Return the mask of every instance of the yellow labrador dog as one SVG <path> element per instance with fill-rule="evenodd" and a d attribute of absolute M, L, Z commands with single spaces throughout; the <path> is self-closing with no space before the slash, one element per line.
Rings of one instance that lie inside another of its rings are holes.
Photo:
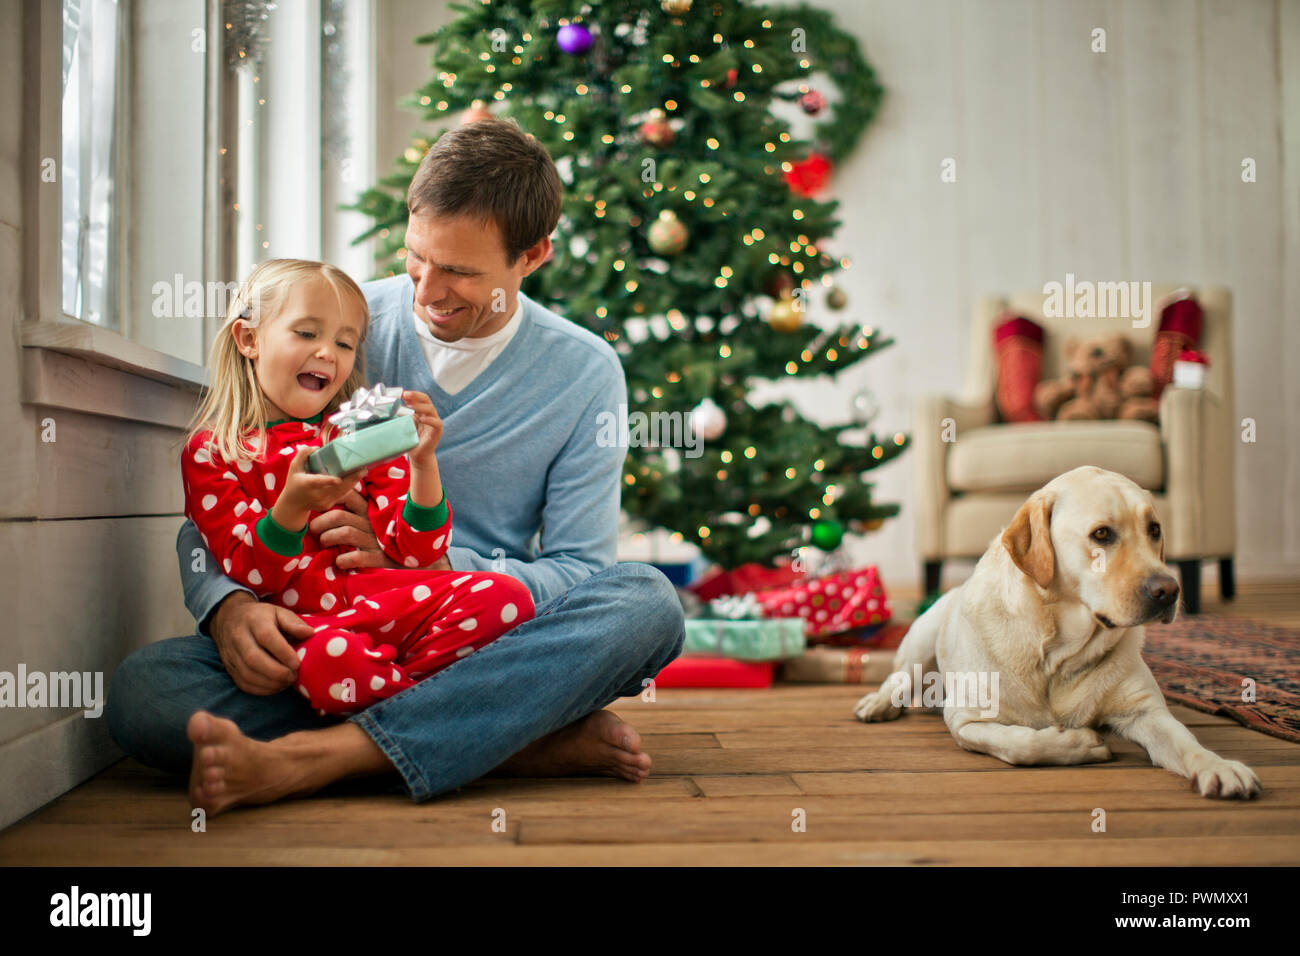
<path fill-rule="evenodd" d="M 1163 563 L 1163 537 L 1151 495 L 1121 475 L 1094 467 L 1080 467 L 1057 477 L 1030 497 L 1001 535 L 993 540 L 968 582 L 947 592 L 911 626 L 894 659 L 894 672 L 877 691 L 861 698 L 854 715 L 866 722 L 896 719 L 904 706 L 942 706 L 946 725 L 961 747 L 1019 765 L 1084 763 L 1109 760 L 1112 755 L 1095 728 L 1111 731 L 1144 747 L 1154 764 L 1191 779 L 1206 797 L 1252 797 L 1261 789 L 1257 775 L 1241 762 L 1224 759 L 1199 744 L 1189 730 L 1173 717 L 1154 678 L 1140 656 L 1146 621 L 1174 619 L 1180 588 Z"/>

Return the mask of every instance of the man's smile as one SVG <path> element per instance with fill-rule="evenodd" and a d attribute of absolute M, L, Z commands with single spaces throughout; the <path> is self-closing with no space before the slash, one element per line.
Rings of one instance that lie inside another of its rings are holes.
<path fill-rule="evenodd" d="M 430 320 L 439 324 L 443 324 L 458 315 L 465 307 L 458 307 L 450 311 L 439 310 L 429 305 L 425 311 Z"/>

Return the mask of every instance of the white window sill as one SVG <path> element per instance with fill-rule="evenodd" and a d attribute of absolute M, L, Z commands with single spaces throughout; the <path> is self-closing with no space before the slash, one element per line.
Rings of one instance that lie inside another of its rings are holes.
<path fill-rule="evenodd" d="M 128 340 L 114 331 L 75 321 L 27 321 L 19 324 L 22 349 L 22 403 L 184 429 L 196 408 L 201 387 L 207 384 L 207 369 Z"/>

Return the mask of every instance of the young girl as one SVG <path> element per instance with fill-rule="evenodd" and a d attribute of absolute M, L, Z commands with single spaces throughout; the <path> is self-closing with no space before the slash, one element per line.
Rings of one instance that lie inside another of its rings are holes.
<path fill-rule="evenodd" d="M 298 647 L 297 688 L 321 714 L 351 714 L 409 687 L 531 618 L 535 609 L 528 589 L 516 579 L 500 573 L 425 570 L 445 554 L 451 534 L 451 509 L 442 492 L 435 453 L 443 425 L 427 394 L 405 390 L 402 400 L 414 410 L 420 444 L 406 455 L 340 478 L 307 473 L 304 459 L 338 433 L 326 418 L 363 383 L 361 349 L 368 325 L 368 308 L 360 288 L 343 272 L 324 263 L 282 259 L 258 264 L 240 290 L 213 345 L 209 366 L 210 386 L 181 458 L 187 513 L 225 573 L 265 599 L 296 611 L 316 632 Z M 366 499 L 369 519 L 384 552 L 405 568 L 337 571 L 334 559 L 349 548 L 323 546 L 307 526 L 317 514 L 335 507 L 353 488 Z"/>

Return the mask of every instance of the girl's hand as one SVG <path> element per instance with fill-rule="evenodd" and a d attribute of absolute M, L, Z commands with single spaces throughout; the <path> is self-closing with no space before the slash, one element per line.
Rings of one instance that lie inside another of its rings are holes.
<path fill-rule="evenodd" d="M 271 512 L 273 520 L 287 530 L 296 531 L 304 527 L 311 512 L 326 512 L 342 501 L 355 486 L 357 479 L 364 473 L 364 469 L 359 469 L 341 477 L 324 474 L 312 474 L 305 470 L 306 458 L 317 449 L 310 447 L 298 448 L 290 463 L 284 487 Z"/>
<path fill-rule="evenodd" d="M 413 410 L 420 441 L 419 445 L 407 454 L 413 467 L 428 467 L 436 462 L 435 451 L 440 441 L 443 429 L 443 423 L 428 395 L 417 391 L 404 391 L 402 397 L 405 404 Z"/>

